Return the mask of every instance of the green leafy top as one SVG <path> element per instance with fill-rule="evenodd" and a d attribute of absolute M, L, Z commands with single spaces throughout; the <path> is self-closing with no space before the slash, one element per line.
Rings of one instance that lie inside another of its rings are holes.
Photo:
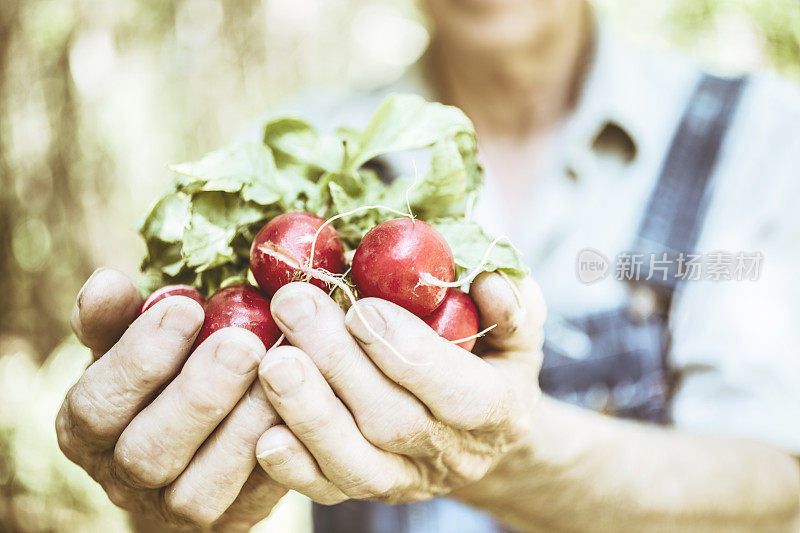
<path fill-rule="evenodd" d="M 170 167 L 178 175 L 171 190 L 159 199 L 140 223 L 140 232 L 147 244 L 147 254 L 141 266 L 146 275 L 144 286 L 149 290 L 172 282 L 193 284 L 209 294 L 231 278 L 244 278 L 248 275 L 249 247 L 256 233 L 270 219 L 284 212 L 305 211 L 327 218 L 367 205 L 378 205 L 405 212 L 410 207 L 413 215 L 434 225 L 451 245 L 459 274 L 477 266 L 493 239 L 466 218 L 481 189 L 483 174 L 478 160 L 475 133 L 471 121 L 457 108 L 429 102 L 415 95 L 393 95 L 384 100 L 362 132 L 343 128 L 331 133 L 321 133 L 304 120 L 291 117 L 274 119 L 264 126 L 263 142 L 239 142 L 208 154 L 200 160 Z M 418 176 L 402 176 L 386 185 L 368 163 L 377 157 L 419 149 L 430 151 L 428 171 Z M 387 209 L 362 210 L 333 222 L 348 250 L 354 249 L 366 232 L 377 223 L 398 216 Z M 527 272 L 516 251 L 506 243 L 499 243 L 491 252 L 483 270 L 500 270 L 519 277 Z"/>

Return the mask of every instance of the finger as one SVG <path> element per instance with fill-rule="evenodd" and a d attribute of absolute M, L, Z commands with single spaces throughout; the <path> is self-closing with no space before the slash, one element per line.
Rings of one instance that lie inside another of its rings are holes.
<path fill-rule="evenodd" d="M 119 340 L 126 329 L 136 318 L 142 303 L 141 294 L 130 279 L 120 272 L 111 269 L 101 268 L 94 272 L 81 289 L 77 297 L 70 320 L 72 328 L 80 342 L 98 354 L 104 353 Z"/>
<path fill-rule="evenodd" d="M 203 309 L 194 301 L 185 297 L 176 296 L 164 300 L 153 307 L 151 312 L 137 319 L 106 355 L 91 365 L 68 393 L 57 417 L 56 426 L 60 445 L 65 454 L 73 461 L 78 454 L 96 452 L 110 449 L 128 424 L 151 399 L 159 388 L 176 374 L 185 360 L 203 320 Z"/>
<path fill-rule="evenodd" d="M 385 450 L 401 453 L 424 445 L 422 437 L 431 434 L 430 428 L 435 424 L 426 407 L 414 396 L 384 375 L 366 355 L 344 326 L 344 312 L 326 293 L 311 284 L 299 282 L 282 287 L 272 299 L 271 308 L 277 323 L 291 344 L 303 350 L 312 360 L 338 397 L 343 401 L 353 415 L 360 430 L 369 441 Z"/>
<path fill-rule="evenodd" d="M 521 350 L 541 347 L 542 339 L 542 329 L 546 316 L 546 307 L 541 290 L 531 278 L 514 279 L 495 273 L 482 273 L 471 283 L 470 294 L 479 310 L 482 328 L 497 325 L 481 340 L 492 348 L 499 350 Z"/>
<path fill-rule="evenodd" d="M 129 517 L 135 531 L 185 531 L 189 530 L 216 531 L 227 533 L 246 533 L 256 524 L 268 516 L 277 502 L 286 494 L 287 490 L 269 478 L 259 467 L 251 473 L 234 502 L 210 528 L 201 527 L 182 516 L 172 514 L 161 497 L 161 491 L 149 489 L 138 489 L 144 501 L 137 504 L 130 501 L 137 496 L 123 497 L 121 506 L 130 512 Z M 135 490 L 125 487 L 129 493 Z"/>
<path fill-rule="evenodd" d="M 325 476 L 344 493 L 353 498 L 391 500 L 396 490 L 403 490 L 412 484 L 411 466 L 404 457 L 380 450 L 369 443 L 361 434 L 347 409 L 335 395 L 307 355 L 297 348 L 287 346 L 273 349 L 259 368 L 259 376 L 268 398 L 285 423 L 313 455 Z"/>
<path fill-rule="evenodd" d="M 325 477 L 315 460 L 299 439 L 285 425 L 277 425 L 267 430 L 258 441 L 256 450 L 258 461 L 261 466 L 272 479 L 284 486 L 298 492 L 323 505 L 332 505 L 346 500 L 347 496 L 343 493 Z"/>
<path fill-rule="evenodd" d="M 367 298 L 361 300 L 347 312 L 346 325 L 365 351 L 387 376 L 411 392 L 425 404 L 435 417 L 455 428 L 471 430 L 494 425 L 505 419 L 507 400 L 502 381 L 496 369 L 488 363 L 440 337 L 419 318 L 397 305 L 377 298 Z M 366 327 L 362 319 L 367 321 L 371 328 Z"/>
<path fill-rule="evenodd" d="M 250 531 L 251 527 L 269 515 L 274 507 L 283 496 L 288 492 L 286 488 L 275 482 L 260 468 L 256 468 L 245 483 L 236 499 L 217 522 L 212 526 L 212 530 L 226 533 Z"/>
<path fill-rule="evenodd" d="M 226 328 L 213 334 L 195 350 L 179 374 L 154 401 L 139 413 L 122 433 L 115 447 L 115 458 L 121 478 L 136 486 L 155 488 L 163 486 L 174 480 L 185 468 L 199 447 L 238 402 L 253 381 L 260 361 L 266 352 L 263 344 L 252 332 L 239 328 Z"/>
<path fill-rule="evenodd" d="M 279 422 L 279 418 L 267 400 L 260 383 L 253 383 L 248 391 L 222 423 L 194 456 L 186 469 L 165 491 L 164 498 L 166 507 L 171 514 L 183 517 L 193 524 L 208 525 L 216 521 L 233 502 L 256 465 L 256 444 L 263 433 Z"/>

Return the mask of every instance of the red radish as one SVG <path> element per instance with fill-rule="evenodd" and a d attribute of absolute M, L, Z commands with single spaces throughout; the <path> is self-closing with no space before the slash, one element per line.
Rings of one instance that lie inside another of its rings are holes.
<path fill-rule="evenodd" d="M 447 294 L 447 288 L 434 285 L 425 280 L 431 278 L 452 283 L 455 274 L 454 259 L 448 244 L 441 234 L 425 222 L 408 218 L 397 218 L 377 225 L 366 234 L 357 248 L 352 261 L 352 278 L 361 296 L 382 298 L 394 302 L 420 317 L 428 316 L 441 304 Z"/>
<path fill-rule="evenodd" d="M 184 296 L 194 300 L 203 306 L 205 302 L 203 295 L 194 287 L 187 285 L 167 285 L 156 290 L 146 299 L 142 306 L 139 314 L 141 315 L 156 303 L 170 296 Z"/>
<path fill-rule="evenodd" d="M 268 222 L 257 234 L 252 245 L 250 255 L 250 267 L 259 286 L 264 292 L 271 296 L 282 286 L 300 278 L 302 268 L 307 266 L 311 250 L 317 231 L 325 222 L 322 218 L 304 212 L 294 212 L 280 215 Z M 323 269 L 334 274 L 342 274 L 345 270 L 343 246 L 334 228 L 328 224 L 319 234 L 314 245 L 314 257 L 310 267 L 316 269 Z M 309 282 L 323 289 L 328 288 L 325 282 L 312 278 Z M 280 257 L 282 257 L 302 267 L 295 268 Z"/>
<path fill-rule="evenodd" d="M 227 327 L 238 327 L 249 330 L 261 339 L 267 349 L 271 348 L 282 334 L 273 319 L 270 310 L 270 299 L 253 286 L 242 284 L 234 284 L 219 290 L 210 297 L 205 307 L 205 320 L 195 342 L 195 346 L 199 345 L 213 333 Z"/>
<path fill-rule="evenodd" d="M 479 318 L 476 306 L 469 295 L 457 289 L 450 288 L 444 302 L 431 314 L 422 319 L 442 337 L 450 341 L 462 339 L 478 334 L 479 324 Z M 474 338 L 457 344 L 463 349 L 470 351 L 478 339 Z"/>

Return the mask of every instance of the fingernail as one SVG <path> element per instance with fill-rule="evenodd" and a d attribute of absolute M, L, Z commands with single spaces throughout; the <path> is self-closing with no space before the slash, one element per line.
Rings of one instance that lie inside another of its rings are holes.
<path fill-rule="evenodd" d="M 264 382 L 279 396 L 287 396 L 292 394 L 298 390 L 302 385 L 304 381 L 304 372 L 302 366 L 295 358 L 283 358 L 273 360 L 261 365 L 260 372 Z"/>
<path fill-rule="evenodd" d="M 215 356 L 222 366 L 226 368 L 231 372 L 238 375 L 245 375 L 257 369 L 260 362 L 263 351 L 263 347 L 255 346 L 252 341 L 240 339 L 230 339 L 222 342 L 218 345 L 215 351 Z"/>
<path fill-rule="evenodd" d="M 279 466 L 286 463 L 292 457 L 289 448 L 285 447 L 276 447 L 278 448 L 269 449 L 262 452 L 257 455 L 258 460 L 270 466 Z"/>
<path fill-rule="evenodd" d="M 293 288 L 291 288 L 278 293 L 272 300 L 271 308 L 277 319 L 290 329 L 297 329 L 301 327 L 314 317 L 316 310 L 314 299 Z"/>
<path fill-rule="evenodd" d="M 166 310 L 159 323 L 159 327 L 165 330 L 189 337 L 195 333 L 200 327 L 203 321 L 199 306 L 181 302 L 173 304 Z"/>
<path fill-rule="evenodd" d="M 351 333 L 363 342 L 370 342 L 374 340 L 376 335 L 381 337 L 385 334 L 387 327 L 385 320 L 373 305 L 368 303 L 357 303 L 346 316 L 346 324 Z"/>
<path fill-rule="evenodd" d="M 79 310 L 81 307 L 85 289 L 89 286 L 90 282 L 94 279 L 96 275 L 105 269 L 104 267 L 100 267 L 95 270 L 86 281 L 81 288 L 77 296 L 76 304 Z"/>

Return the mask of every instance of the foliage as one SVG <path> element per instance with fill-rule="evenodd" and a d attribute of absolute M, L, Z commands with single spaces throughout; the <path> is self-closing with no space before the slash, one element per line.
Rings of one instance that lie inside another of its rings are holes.
<path fill-rule="evenodd" d="M 265 124 L 263 143 L 247 142 L 237 143 L 211 153 L 200 160 L 171 167 L 179 176 L 173 188 L 158 200 L 142 222 L 140 231 L 147 244 L 148 252 L 143 264 L 150 290 L 171 283 L 194 284 L 208 295 L 231 278 L 246 279 L 249 265 L 249 245 L 264 222 L 281 213 L 299 210 L 330 218 L 349 213 L 355 208 L 375 206 L 336 220 L 333 225 L 341 231 L 346 250 L 354 250 L 363 235 L 377 223 L 395 217 L 401 209 L 410 209 L 414 216 L 431 222 L 442 230 L 455 255 L 458 273 L 481 266 L 483 270 L 501 270 L 511 275 L 523 276 L 527 271 L 515 250 L 508 245 L 492 247 L 492 240 L 477 225 L 465 219 L 483 183 L 482 169 L 477 161 L 477 144 L 472 123 L 458 108 L 428 102 L 419 96 L 398 94 L 386 98 L 361 132 L 340 129 L 331 134 L 320 133 L 299 118 L 279 118 Z M 376 158 L 397 152 L 429 150 L 429 168 L 422 176 L 402 177 L 387 186 L 363 165 Z M 489 253 L 488 262 L 480 263 L 484 253 Z"/>

